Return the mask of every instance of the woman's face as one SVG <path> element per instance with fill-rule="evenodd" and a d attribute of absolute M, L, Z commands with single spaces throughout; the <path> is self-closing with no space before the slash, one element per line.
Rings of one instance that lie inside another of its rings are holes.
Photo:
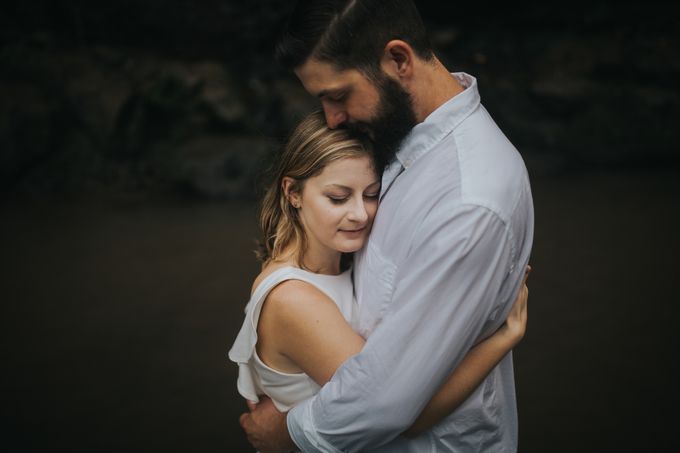
<path fill-rule="evenodd" d="M 294 194 L 295 202 L 299 204 L 299 215 L 308 239 L 309 251 L 313 250 L 317 253 L 334 252 L 353 252 L 359 250 L 364 244 L 369 234 L 377 209 L 380 190 L 380 180 L 373 167 L 372 161 L 367 155 L 362 157 L 344 158 L 331 163 L 319 174 L 306 180 L 301 194 Z"/>

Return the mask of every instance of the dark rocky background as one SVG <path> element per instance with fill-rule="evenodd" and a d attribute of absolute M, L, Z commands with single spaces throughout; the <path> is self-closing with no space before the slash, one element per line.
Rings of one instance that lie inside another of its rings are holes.
<path fill-rule="evenodd" d="M 242 309 L 258 267 L 253 257 L 257 175 L 292 125 L 315 105 L 294 78 L 275 67 L 271 50 L 291 2 L 280 0 L 250 2 L 165 0 L 90 2 L 82 0 L 3 1 L 0 10 L 0 358 L 0 431 L 3 451 L 193 451 L 250 451 L 236 421 L 245 407 L 235 389 L 236 369 L 225 357 L 242 321 Z M 672 2 L 593 2 L 473 3 L 417 1 L 439 54 L 449 69 L 477 75 L 484 104 L 524 156 L 531 176 L 536 208 L 536 233 L 532 263 L 529 333 L 515 351 L 520 427 L 520 452 L 680 452 L 677 434 L 678 383 L 677 294 L 680 218 L 680 127 L 680 16 Z"/>
<path fill-rule="evenodd" d="M 0 183 L 6 194 L 78 193 L 84 191 L 178 190 L 202 197 L 235 198 L 251 196 L 253 173 L 299 117 L 314 106 L 295 79 L 274 66 L 271 49 L 291 2 L 278 0 L 252 2 L 163 0 L 102 2 L 31 0 L 22 2 L 5 2 L 0 13 Z M 421 1 L 420 6 L 439 55 L 449 68 L 477 75 L 484 103 L 526 158 L 531 170 L 541 174 L 596 167 L 676 166 L 678 162 L 680 95 L 677 82 L 680 75 L 680 40 L 676 10 L 662 2 L 625 3 L 601 1 L 523 4 L 508 3 L 492 8 L 484 3 L 444 7 L 433 1 Z"/>

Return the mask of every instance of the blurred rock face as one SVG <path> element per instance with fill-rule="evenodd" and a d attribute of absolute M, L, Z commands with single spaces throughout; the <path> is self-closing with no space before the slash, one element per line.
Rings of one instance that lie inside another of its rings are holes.
<path fill-rule="evenodd" d="M 255 178 L 273 155 L 291 127 L 317 104 L 292 77 L 276 67 L 272 55 L 274 42 L 290 8 L 289 2 L 272 0 L 249 3 L 222 1 L 190 2 L 173 0 L 140 2 L 122 1 L 103 6 L 80 1 L 51 2 L 35 0 L 6 5 L 0 20 L 0 185 L 5 193 L 77 192 L 99 190 L 172 190 L 213 198 L 252 198 L 255 193 Z M 676 86 L 680 67 L 680 39 L 672 18 L 662 7 L 621 6 L 611 2 L 592 2 L 581 8 L 535 6 L 531 8 L 485 11 L 479 6 L 461 5 L 447 12 L 436 2 L 418 2 L 440 58 L 452 71 L 466 71 L 478 77 L 483 102 L 536 173 L 593 166 L 677 164 L 680 96 Z"/>
<path fill-rule="evenodd" d="M 182 60 L 158 56 L 154 53 L 98 47 L 52 50 L 24 47 L 4 48 L 3 61 L 2 101 L 0 138 L 2 145 L 2 184 L 5 189 L 36 191 L 46 190 L 71 191 L 109 187 L 126 190 L 165 188 L 184 190 L 200 196 L 223 198 L 251 197 L 255 191 L 253 179 L 276 149 L 282 132 L 314 105 L 298 84 L 267 81 L 233 71 L 217 60 Z M 305 101 L 287 102 L 291 95 Z"/>

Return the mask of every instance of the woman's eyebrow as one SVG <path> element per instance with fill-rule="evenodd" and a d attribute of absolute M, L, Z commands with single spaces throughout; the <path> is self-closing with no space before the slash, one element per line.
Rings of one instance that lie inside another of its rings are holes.
<path fill-rule="evenodd" d="M 352 190 L 352 188 L 339 184 L 327 184 L 323 187 L 326 188 L 338 188 L 343 190 L 350 191 Z M 375 185 L 379 185 L 381 181 L 377 180 L 365 187 L 369 188 Z"/>
<path fill-rule="evenodd" d="M 353 190 L 351 188 L 343 185 L 337 184 L 328 184 L 323 187 L 325 188 L 337 188 L 349 191 Z"/>

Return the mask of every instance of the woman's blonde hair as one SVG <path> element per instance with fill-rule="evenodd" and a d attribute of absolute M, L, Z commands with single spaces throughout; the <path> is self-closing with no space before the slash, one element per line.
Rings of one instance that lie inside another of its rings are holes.
<path fill-rule="evenodd" d="M 265 264 L 272 260 L 282 259 L 287 248 L 292 245 L 296 252 L 297 265 L 302 266 L 302 260 L 307 247 L 307 239 L 296 208 L 293 207 L 283 190 L 283 179 L 290 176 L 295 182 L 289 187 L 289 193 L 302 192 L 306 180 L 321 173 L 326 166 L 333 162 L 341 159 L 371 155 L 371 148 L 366 140 L 354 136 L 346 129 L 329 129 L 322 111 L 316 111 L 303 119 L 293 131 L 271 169 L 270 182 L 261 203 L 259 221 L 262 237 L 257 257 Z"/>

